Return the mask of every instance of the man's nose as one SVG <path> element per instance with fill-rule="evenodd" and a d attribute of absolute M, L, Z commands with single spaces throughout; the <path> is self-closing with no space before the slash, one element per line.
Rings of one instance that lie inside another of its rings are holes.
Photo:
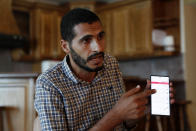
<path fill-rule="evenodd" d="M 92 51 L 100 52 L 103 51 L 103 45 L 101 44 L 102 43 L 96 40 L 93 40 L 91 44 L 91 47 Z"/>

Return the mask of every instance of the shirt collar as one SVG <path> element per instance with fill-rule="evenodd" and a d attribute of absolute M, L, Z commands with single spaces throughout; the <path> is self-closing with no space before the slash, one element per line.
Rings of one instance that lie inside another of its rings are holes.
<path fill-rule="evenodd" d="M 68 64 L 69 57 L 70 56 L 66 55 L 63 61 L 64 67 L 65 75 L 73 81 L 73 82 L 78 83 L 79 81 L 76 77 L 72 72 Z"/>

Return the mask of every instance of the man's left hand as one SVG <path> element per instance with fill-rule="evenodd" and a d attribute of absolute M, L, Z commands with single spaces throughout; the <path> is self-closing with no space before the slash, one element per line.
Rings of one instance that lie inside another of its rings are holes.
<path fill-rule="evenodd" d="M 171 82 L 169 83 L 170 89 L 170 103 L 173 104 L 175 103 L 175 91 L 173 85 L 173 83 Z M 151 85 L 151 81 L 147 79 L 146 89 L 150 89 Z"/>

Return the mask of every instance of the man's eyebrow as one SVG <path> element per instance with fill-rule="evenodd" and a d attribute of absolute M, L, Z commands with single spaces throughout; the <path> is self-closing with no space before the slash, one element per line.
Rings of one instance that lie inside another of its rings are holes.
<path fill-rule="evenodd" d="M 83 42 L 81 41 L 85 40 L 89 38 L 92 38 L 94 36 L 92 35 L 86 35 L 82 37 L 82 39 L 81 37 L 79 41 Z M 97 34 L 99 35 L 104 35 L 105 33 L 106 32 L 102 31 Z"/>
<path fill-rule="evenodd" d="M 79 41 L 82 41 L 86 39 L 91 38 L 94 36 L 92 35 L 86 35 L 82 37 L 82 39 L 81 37 Z"/>

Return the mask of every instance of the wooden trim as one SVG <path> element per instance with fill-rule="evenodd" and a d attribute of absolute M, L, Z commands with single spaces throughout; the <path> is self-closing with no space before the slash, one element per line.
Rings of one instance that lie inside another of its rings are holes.
<path fill-rule="evenodd" d="M 109 4 L 104 4 L 106 5 L 101 6 L 98 8 L 96 8 L 96 12 L 98 12 L 106 10 L 110 10 L 114 8 L 118 8 L 124 6 L 125 6 L 136 3 L 147 1 L 153 1 L 151 0 L 123 0 L 125 1 L 121 1 Z"/>
<path fill-rule="evenodd" d="M 68 4 L 64 4 L 63 6 L 59 5 L 55 5 L 44 3 L 37 2 L 34 4 L 34 8 L 41 8 L 47 10 L 54 10 L 62 12 L 60 11 L 64 12 L 66 12 L 70 9 L 69 8 Z"/>
<path fill-rule="evenodd" d="M 60 5 L 55 5 L 46 3 L 36 2 L 30 2 L 18 0 L 17 1 L 13 1 L 12 6 L 14 10 L 18 10 L 28 12 L 33 9 L 37 8 L 41 8 L 47 10 L 54 10 L 62 12 L 67 12 L 69 10 L 69 6 L 68 4 Z"/>
<path fill-rule="evenodd" d="M 1 73 L 0 76 L 0 78 L 36 78 L 38 75 L 38 73 L 4 73 L 6 74 Z"/>
<path fill-rule="evenodd" d="M 12 6 L 13 10 L 24 11 L 25 12 L 29 12 L 33 7 L 34 3 L 32 2 L 22 1 L 18 0 L 20 1 L 14 1 L 12 2 Z"/>

